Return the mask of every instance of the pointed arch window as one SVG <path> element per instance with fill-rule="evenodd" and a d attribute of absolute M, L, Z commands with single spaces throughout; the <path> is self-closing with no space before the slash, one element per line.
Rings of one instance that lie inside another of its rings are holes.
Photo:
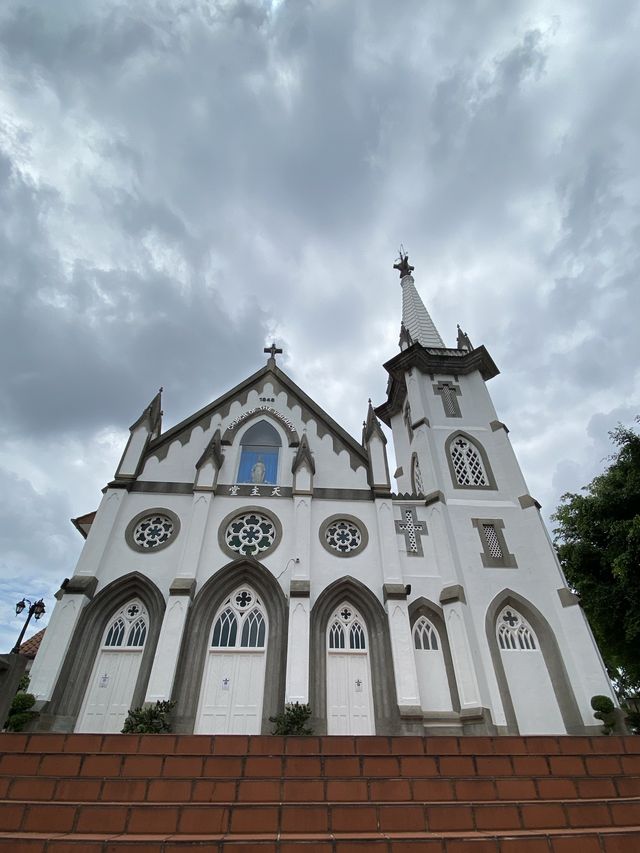
<path fill-rule="evenodd" d="M 454 488 L 477 489 L 497 489 L 487 455 L 481 444 L 465 433 L 458 432 L 449 436 L 445 446 L 445 450 L 453 482 Z"/>
<path fill-rule="evenodd" d="M 535 633 L 527 621 L 516 611 L 511 607 L 505 607 L 498 616 L 496 630 L 499 648 L 505 651 L 536 651 L 539 647 Z"/>
<path fill-rule="evenodd" d="M 420 617 L 416 623 L 413 630 L 414 644 L 415 648 L 419 650 L 435 651 L 439 650 L 438 636 L 434 627 L 426 617 Z"/>
<path fill-rule="evenodd" d="M 361 652 L 367 650 L 367 635 L 364 621 L 359 613 L 349 603 L 345 602 L 333 614 L 329 621 L 329 627 L 327 633 L 328 649 L 332 651 L 346 651 Z"/>
<path fill-rule="evenodd" d="M 237 481 L 241 483 L 262 484 L 276 484 L 278 480 L 278 462 L 281 439 L 276 429 L 267 420 L 260 420 L 248 429 L 243 435 L 240 442 L 241 452 Z"/>
<path fill-rule="evenodd" d="M 225 649 L 264 649 L 266 645 L 267 631 L 267 622 L 262 602 L 252 589 L 248 587 L 241 587 L 234 592 L 224 603 L 214 622 L 211 644 L 212 648 Z"/>
<path fill-rule="evenodd" d="M 103 648 L 119 648 L 138 649 L 143 647 L 146 639 L 148 624 L 148 616 L 145 608 L 141 601 L 136 599 L 129 602 L 113 616 L 106 630 L 103 644 Z"/>

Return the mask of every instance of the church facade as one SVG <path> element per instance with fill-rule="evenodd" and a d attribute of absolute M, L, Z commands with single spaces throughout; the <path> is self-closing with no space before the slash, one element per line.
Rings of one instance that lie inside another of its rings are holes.
<path fill-rule="evenodd" d="M 459 329 L 456 347 L 446 348 L 420 298 L 405 256 L 398 265 L 403 303 L 399 353 L 384 365 L 389 375 L 386 401 L 369 411 L 358 443 L 277 367 L 275 346 L 268 349 L 267 365 L 200 411 L 163 433 L 160 393 L 133 425 L 122 458 L 97 511 L 74 521 L 87 538 L 73 577 L 65 580 L 31 674 L 43 731 L 120 732 L 129 708 L 158 700 L 174 700 L 173 731 L 203 733 L 269 733 L 269 718 L 290 702 L 310 703 L 315 734 L 531 734 L 597 732 L 589 698 L 613 692 L 577 598 L 567 588 L 537 503 L 529 494 L 503 423 L 498 420 L 486 383 L 499 372 L 484 346 L 476 348 Z M 392 430 L 397 469 L 391 477 L 381 420 Z"/>

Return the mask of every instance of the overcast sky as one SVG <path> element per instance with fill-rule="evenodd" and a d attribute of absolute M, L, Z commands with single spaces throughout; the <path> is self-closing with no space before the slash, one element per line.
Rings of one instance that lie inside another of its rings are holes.
<path fill-rule="evenodd" d="M 485 344 L 502 372 L 489 385 L 499 416 L 507 425 L 530 489 L 549 517 L 564 491 L 577 491 L 605 466 L 610 449 L 607 431 L 639 412 L 640 98 L 640 20 L 637 1 L 364 0 L 360 2 L 239 0 L 5 1 L 0 8 L 0 332 L 1 364 L 0 652 L 11 648 L 21 624 L 12 611 L 17 598 L 44 596 L 49 611 L 61 579 L 71 576 L 83 540 L 68 520 L 98 507 L 101 487 L 112 477 L 131 424 L 162 384 L 166 429 L 264 364 L 263 347 L 274 337 L 285 350 L 280 364 L 299 385 L 357 438 L 369 396 L 382 403 L 387 378 L 381 364 L 396 353 L 402 293 L 392 265 L 401 241 L 409 251 L 418 289 L 448 346 L 459 322 L 476 345 Z"/>

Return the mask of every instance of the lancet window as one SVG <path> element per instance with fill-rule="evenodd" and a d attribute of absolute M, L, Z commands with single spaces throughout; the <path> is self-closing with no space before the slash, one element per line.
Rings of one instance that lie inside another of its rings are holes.
<path fill-rule="evenodd" d="M 479 450 L 472 442 L 463 436 L 459 435 L 450 443 L 449 450 L 455 481 L 460 486 L 476 487 L 490 485 L 488 476 Z"/>
<path fill-rule="evenodd" d="M 213 648 L 228 648 L 239 649 L 264 648 L 266 643 L 267 623 L 262 602 L 250 587 L 241 587 L 232 594 L 224 603 L 214 622 L 211 644 Z"/>
<path fill-rule="evenodd" d="M 331 616 L 327 633 L 328 650 L 343 651 L 365 651 L 367 647 L 367 638 L 365 626 L 361 616 L 349 603 L 343 603 Z"/>
<path fill-rule="evenodd" d="M 108 648 L 140 648 L 144 646 L 147 632 L 148 616 L 143 604 L 138 599 L 131 601 L 115 614 L 106 629 L 103 647 Z"/>
<path fill-rule="evenodd" d="M 505 607 L 498 616 L 496 629 L 499 648 L 506 651 L 533 651 L 538 649 L 538 642 L 533 630 L 526 620 L 516 611 L 511 607 Z"/>
<path fill-rule="evenodd" d="M 278 480 L 278 462 L 281 439 L 276 429 L 267 420 L 260 420 L 248 429 L 240 440 L 241 454 L 237 480 L 239 483 L 266 484 L 276 484 Z"/>

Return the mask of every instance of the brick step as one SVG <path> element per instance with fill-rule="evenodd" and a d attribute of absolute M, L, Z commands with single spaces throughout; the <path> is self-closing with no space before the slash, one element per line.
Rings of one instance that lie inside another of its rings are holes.
<path fill-rule="evenodd" d="M 152 755 L 135 754 L 23 753 L 14 752 L 0 755 L 0 776 L 9 776 L 116 777 L 155 777 L 192 778 L 196 777 L 261 778 L 375 777 L 380 778 L 410 777 L 466 778 L 472 776 L 487 778 L 511 776 L 528 778 L 534 776 L 607 777 L 640 775 L 640 754 L 600 755 L 456 756 L 415 756 L 368 755 L 284 756 L 250 755 L 245 756 Z"/>
<path fill-rule="evenodd" d="M 640 825 L 640 798 L 623 800 L 600 800 L 565 802 L 478 803 L 470 802 L 444 803 L 284 803 L 198 803 L 128 804 L 108 802 L 94 803 L 71 803 L 20 801 L 0 803 L 0 831 L 6 832 L 147 834 L 152 831 L 165 834 L 286 833 L 312 834 L 321 833 L 429 832 L 494 832 L 535 830 L 624 828 Z"/>
<path fill-rule="evenodd" d="M 209 835 L 205 837 L 201 835 L 179 837 L 160 833 L 137 836 L 122 834 L 111 835 L 87 834 L 0 833 L 0 849 L 33 853 L 111 853 L 115 851 L 143 853 L 174 853 L 185 850 L 199 850 L 203 853 L 224 853 L 230 849 L 248 853 L 364 853 L 371 849 L 381 853 L 638 853 L 639 826 L 624 830 L 606 829 L 595 831 L 552 831 L 500 834 L 472 833 L 367 833 L 354 838 L 353 834 L 329 833 L 317 834 L 309 841 L 296 834 Z"/>
<path fill-rule="evenodd" d="M 369 802 L 491 801 L 502 802 L 588 800 L 640 797 L 640 776 L 602 777 L 534 777 L 523 779 L 508 777 L 485 779 L 398 778 L 378 779 L 345 778 L 323 779 L 246 779 L 210 778 L 206 779 L 136 778 L 69 778 L 24 776 L 0 778 L 0 798 L 9 801 L 109 802 L 114 803 L 207 802 L 211 803 L 236 802 Z"/>
<path fill-rule="evenodd" d="M 208 756 L 215 755 L 239 756 L 252 755 L 284 756 L 289 755 L 380 755 L 406 756 L 413 755 L 459 756 L 506 755 L 574 755 L 585 756 L 605 754 L 640 754 L 640 738 L 633 736 L 620 737 L 548 736 L 459 737 L 441 736 L 418 737 L 348 736 L 294 737 L 226 735 L 144 735 L 37 733 L 0 733 L 0 752 L 35 753 L 79 753 L 167 755 L 171 754 Z"/>

